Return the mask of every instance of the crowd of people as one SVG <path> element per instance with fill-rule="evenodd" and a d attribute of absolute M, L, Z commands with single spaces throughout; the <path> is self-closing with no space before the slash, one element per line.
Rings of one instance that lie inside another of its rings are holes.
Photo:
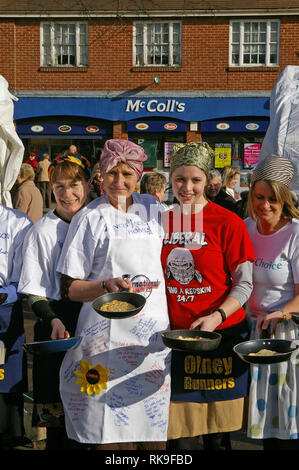
<path fill-rule="evenodd" d="M 299 396 L 297 392 L 297 359 L 271 365 L 248 365 L 232 351 L 235 345 L 251 338 L 258 338 L 268 330 L 270 337 L 297 340 L 298 328 L 291 314 L 299 310 L 299 215 L 290 186 L 294 170 L 288 159 L 271 154 L 253 169 L 247 195 L 237 200 L 234 190 L 241 172 L 235 168 L 226 168 L 222 174 L 212 168 L 214 152 L 207 143 L 195 142 L 175 145 L 170 168 L 170 182 L 175 200 L 170 206 L 163 203 L 168 180 L 158 172 L 144 172 L 143 163 L 147 158 L 142 147 L 128 140 L 111 139 L 106 141 L 99 161 L 92 169 L 89 161 L 73 149 L 51 161 L 47 154 L 36 164 L 31 155 L 21 168 L 14 197 L 14 209 L 1 207 L 3 232 L 1 252 L 8 255 L 1 257 L 0 318 L 0 339 L 6 347 L 6 362 L 0 365 L 0 439 L 6 432 L 19 437 L 23 432 L 22 398 L 27 385 L 25 356 L 21 345 L 25 342 L 22 306 L 24 296 L 35 315 L 34 340 L 41 341 L 83 336 L 79 347 L 64 353 L 33 356 L 33 392 L 35 411 L 35 426 L 47 426 L 47 449 L 146 450 L 197 450 L 202 440 L 204 450 L 231 450 L 231 433 L 240 429 L 247 423 L 249 438 L 262 439 L 265 449 L 297 450 L 299 446 Z M 123 288 L 146 295 L 146 305 L 137 315 L 121 320 L 110 320 L 98 314 L 91 305 L 94 299 L 108 292 L 116 292 Z M 221 334 L 221 345 L 214 351 L 194 354 L 167 349 L 160 334 L 170 329 L 215 331 Z M 32 199 L 48 210 L 44 215 L 33 206 Z M 52 194 L 55 208 L 49 208 Z M 135 190 L 140 180 L 140 193 Z"/>

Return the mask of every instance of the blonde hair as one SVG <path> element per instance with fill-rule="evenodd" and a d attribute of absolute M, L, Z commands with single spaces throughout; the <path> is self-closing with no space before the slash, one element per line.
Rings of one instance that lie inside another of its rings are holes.
<path fill-rule="evenodd" d="M 96 174 L 100 172 L 101 174 L 100 168 L 100 164 L 98 161 L 94 166 L 92 170 L 92 178 L 94 178 Z"/>
<path fill-rule="evenodd" d="M 223 186 L 227 186 L 231 179 L 240 174 L 240 172 L 239 168 L 233 167 L 225 167 L 223 174 L 223 179 L 222 177 L 223 182 Z"/>
<path fill-rule="evenodd" d="M 166 186 L 167 182 L 165 175 L 162 174 L 157 172 L 149 172 L 151 173 L 146 173 L 144 174 L 140 183 L 140 193 L 143 194 L 150 194 L 154 196 L 155 192 L 159 192 Z"/>
<path fill-rule="evenodd" d="M 282 216 L 287 219 L 299 219 L 299 211 L 296 207 L 294 203 L 294 199 L 291 191 L 289 187 L 282 183 L 274 181 L 266 180 L 262 180 L 268 183 L 275 196 L 277 202 L 282 205 Z M 254 182 L 249 191 L 248 202 L 248 206 L 247 208 L 249 216 L 254 220 L 256 220 L 256 215 L 253 207 L 254 189 L 257 182 Z"/>
<path fill-rule="evenodd" d="M 34 181 L 35 177 L 35 173 L 31 165 L 29 164 L 23 163 L 20 168 L 19 174 L 23 181 Z"/>

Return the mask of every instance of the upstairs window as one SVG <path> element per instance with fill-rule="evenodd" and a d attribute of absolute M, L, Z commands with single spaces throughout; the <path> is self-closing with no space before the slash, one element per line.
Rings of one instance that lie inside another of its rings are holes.
<path fill-rule="evenodd" d="M 279 66 L 279 21 L 275 20 L 247 20 L 245 21 L 231 21 L 230 28 L 230 66 Z"/>
<path fill-rule="evenodd" d="M 134 26 L 134 56 L 133 61 L 135 66 L 181 66 L 181 22 L 136 22 Z"/>
<path fill-rule="evenodd" d="M 41 23 L 41 66 L 54 66 L 73 67 L 88 66 L 88 26 L 86 22 L 67 23 L 63 22 L 59 23 L 53 22 Z"/>

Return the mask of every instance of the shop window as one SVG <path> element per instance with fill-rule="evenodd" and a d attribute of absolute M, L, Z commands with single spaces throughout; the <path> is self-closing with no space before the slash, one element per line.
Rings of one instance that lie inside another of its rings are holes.
<path fill-rule="evenodd" d="M 134 25 L 134 43 L 133 60 L 135 66 L 181 66 L 181 22 L 136 22 Z"/>
<path fill-rule="evenodd" d="M 278 20 L 255 20 L 235 21 L 236 20 L 230 22 L 230 66 L 240 66 L 244 67 L 251 66 L 279 66 L 279 28 L 280 24 Z"/>
<path fill-rule="evenodd" d="M 88 25 L 84 22 L 58 22 L 47 22 L 45 23 L 41 23 L 41 65 L 47 67 L 53 66 L 57 67 L 61 66 L 66 67 L 73 67 L 88 66 Z"/>

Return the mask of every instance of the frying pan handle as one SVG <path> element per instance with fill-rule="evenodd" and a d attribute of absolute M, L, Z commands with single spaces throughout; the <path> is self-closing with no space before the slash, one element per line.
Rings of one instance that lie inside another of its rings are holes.
<path fill-rule="evenodd" d="M 201 329 L 200 325 L 199 325 L 194 328 L 192 329 L 196 331 L 200 331 Z"/>
<path fill-rule="evenodd" d="M 269 326 L 267 329 L 263 329 L 260 335 L 260 338 L 263 339 L 269 339 L 271 337 L 270 328 Z"/>
<path fill-rule="evenodd" d="M 130 274 L 123 274 L 122 277 L 123 280 L 130 279 Z M 119 292 L 128 292 L 128 289 L 126 288 L 120 287 L 119 290 Z"/>

